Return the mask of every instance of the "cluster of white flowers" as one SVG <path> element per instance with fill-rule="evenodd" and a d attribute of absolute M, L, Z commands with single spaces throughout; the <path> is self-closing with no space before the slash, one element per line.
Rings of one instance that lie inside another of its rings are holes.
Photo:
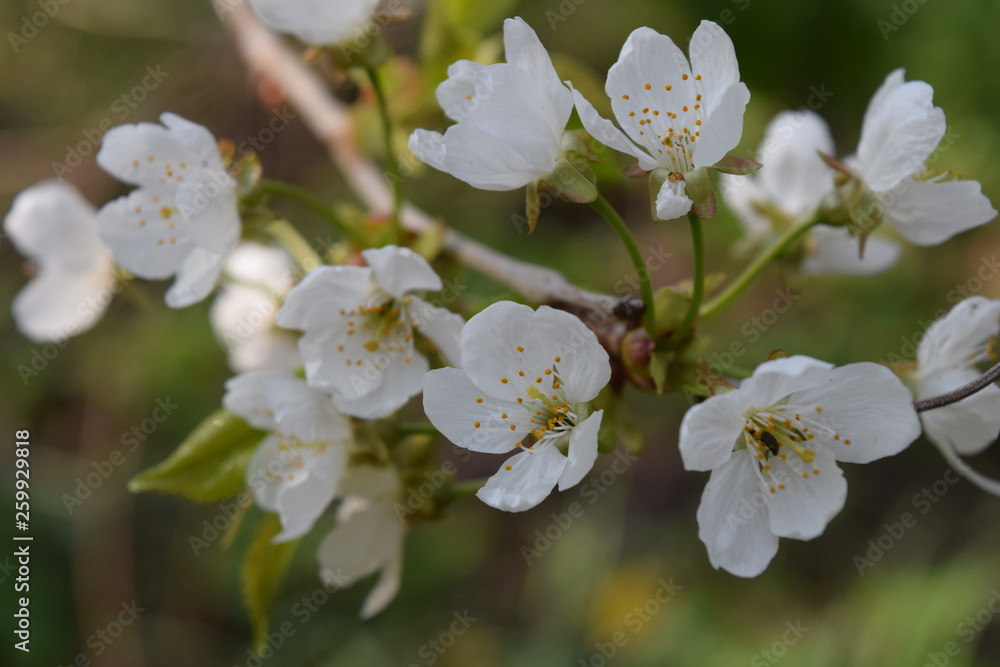
<path fill-rule="evenodd" d="M 596 464 L 604 411 L 594 405 L 612 378 L 612 358 L 594 331 L 569 312 L 502 301 L 464 318 L 420 296 L 444 286 L 426 258 L 403 246 L 364 249 L 351 265 L 321 266 L 301 276 L 287 251 L 242 239 L 238 186 L 209 130 L 167 112 L 161 123 L 126 125 L 107 132 L 96 160 L 103 170 L 136 189 L 96 210 L 68 185 L 45 182 L 20 193 L 3 226 L 38 272 L 12 303 L 15 320 L 26 337 L 56 341 L 92 328 L 105 309 L 118 264 L 137 278 L 174 280 L 165 302 L 176 309 L 202 301 L 223 281 L 209 317 L 237 375 L 226 384 L 223 407 L 266 434 L 246 469 L 246 482 L 259 506 L 281 519 L 275 543 L 302 538 L 333 505 L 336 522 L 318 550 L 322 577 L 339 587 L 380 572 L 361 612 L 365 618 L 383 609 L 399 590 L 405 526 L 396 509 L 405 485 L 390 456 L 374 456 L 356 436 L 362 420 L 390 419 L 419 394 L 430 424 L 454 444 L 475 452 L 511 455 L 476 493 L 490 507 L 513 512 L 534 508 L 552 492 L 579 484 Z M 802 265 L 804 272 L 870 274 L 889 268 L 900 255 L 896 243 L 870 233 L 883 219 L 915 245 L 937 244 L 997 215 L 977 182 L 929 172 L 926 162 L 944 135 L 944 118 L 925 82 L 904 82 L 902 69 L 889 75 L 868 106 L 856 155 L 836 161 L 830 131 L 817 114 L 806 111 L 780 113 L 768 126 L 759 163 L 729 156 L 741 139 L 749 91 L 742 81 L 732 41 L 718 25 L 705 21 L 693 33 L 689 59 L 670 38 L 645 27 L 631 33 L 605 83 L 617 125 L 604 117 L 568 82 L 561 81 L 540 39 L 522 19 L 504 22 L 505 63 L 455 62 L 436 94 L 445 115 L 456 122 L 443 133 L 417 129 L 408 142 L 417 158 L 478 188 L 495 191 L 537 186 L 558 169 L 571 143 L 565 130 L 574 106 L 591 137 L 639 161 L 631 175 L 649 174 L 654 218 L 712 217 L 716 205 L 708 169 L 722 171 L 722 193 L 745 227 L 748 246 L 826 214 L 844 210 L 852 220 L 810 230 Z M 680 427 L 679 448 L 686 469 L 711 472 L 696 516 L 712 565 L 746 577 L 762 573 L 776 553 L 779 537 L 807 540 L 817 537 L 844 505 L 848 486 L 838 462 L 863 463 L 900 453 L 924 431 L 956 468 L 990 492 L 1000 493 L 1000 484 L 971 471 L 959 458 L 981 452 L 1000 434 L 1000 389 L 993 385 L 947 407 L 916 413 L 913 393 L 889 367 L 863 362 L 837 368 L 808 356 L 795 356 L 764 362 L 739 387 L 716 383 L 711 397 L 688 410 Z M 978 378 L 982 362 L 996 358 L 1000 302 L 972 296 L 927 330 L 919 349 L 917 369 L 908 376 L 918 400 L 940 395 Z M 375 0 L 336 3 L 251 1 L 268 25 L 314 44 L 334 44 L 350 36 L 374 12 Z"/>

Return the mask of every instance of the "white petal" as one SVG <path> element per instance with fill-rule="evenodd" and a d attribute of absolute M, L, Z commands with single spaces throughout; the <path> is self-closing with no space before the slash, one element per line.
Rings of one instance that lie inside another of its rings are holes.
<path fill-rule="evenodd" d="M 364 419 L 374 419 L 387 417 L 400 408 L 411 398 L 422 390 L 422 378 L 429 369 L 429 363 L 423 355 L 413 350 L 412 346 L 399 355 L 385 355 L 389 360 L 378 373 L 378 379 L 370 385 L 374 388 L 356 397 L 351 395 L 336 395 L 334 399 L 335 405 L 345 414 Z M 366 371 L 372 368 L 366 364 Z"/>
<path fill-rule="evenodd" d="M 158 195 L 142 189 L 137 189 L 125 196 L 107 203 L 98 211 L 98 225 L 100 234 L 116 262 L 137 276 L 148 279 L 164 279 L 177 272 L 194 246 L 183 229 L 179 217 L 173 209 L 174 201 L 165 195 Z"/>
<path fill-rule="evenodd" d="M 487 394 L 475 386 L 464 371 L 452 368 L 444 368 L 427 372 L 423 378 L 423 407 L 432 424 L 455 445 L 474 451 L 489 453 L 506 453 L 513 449 L 526 435 L 532 427 L 530 413 L 517 403 L 499 400 Z"/>
<path fill-rule="evenodd" d="M 390 504 L 373 502 L 360 511 L 338 522 L 334 528 L 323 540 L 318 551 L 318 559 L 321 566 L 321 576 L 328 585 L 343 588 L 385 567 L 399 555 L 403 540 L 404 526 L 397 518 Z"/>
<path fill-rule="evenodd" d="M 277 316 L 278 325 L 285 328 L 304 330 L 309 329 L 322 330 L 336 327 L 346 331 L 348 314 L 365 304 L 374 287 L 372 280 L 372 270 L 367 267 L 345 266 L 322 266 L 313 270 L 288 294 L 282 307 Z"/>
<path fill-rule="evenodd" d="M 351 428 L 349 420 L 336 410 L 330 396 L 309 388 L 305 382 L 289 373 L 270 375 L 264 389 L 267 399 L 273 410 L 276 429 L 305 443 L 318 442 L 342 443 L 351 438 Z"/>
<path fill-rule="evenodd" d="M 494 191 L 516 190 L 526 185 L 545 173 L 534 169 L 524 157 L 501 141 L 472 125 L 461 123 L 449 128 L 444 135 L 420 129 L 414 131 L 409 140 L 409 148 L 419 160 L 435 168 L 449 174 L 479 189 Z"/>
<path fill-rule="evenodd" d="M 462 317 L 443 308 L 435 306 L 417 297 L 409 297 L 410 301 L 407 307 L 410 322 L 418 323 L 414 329 L 431 340 L 439 349 L 452 366 L 461 366 L 461 334 L 464 323 Z"/>
<path fill-rule="evenodd" d="M 184 146 L 172 132 L 163 126 L 149 123 L 138 123 L 111 128 L 103 137 L 101 146 L 96 157 L 99 166 L 112 176 L 123 182 L 143 187 L 153 193 L 163 194 L 172 193 L 191 171 L 206 167 L 205 162 L 199 154 Z"/>
<path fill-rule="evenodd" d="M 178 185 L 176 193 L 176 204 L 183 219 L 185 232 L 197 244 L 217 254 L 222 254 L 233 248 L 238 240 L 241 225 L 234 188 L 235 184 L 225 172 L 211 173 L 204 169 Z"/>
<path fill-rule="evenodd" d="M 446 116 L 457 122 L 467 118 L 469 114 L 469 108 L 473 101 L 475 89 L 475 77 L 486 65 L 468 60 L 460 60 L 451 64 L 447 69 L 448 78 L 436 88 L 436 98 Z"/>
<path fill-rule="evenodd" d="M 610 379 L 610 367 L 607 355 L 592 332 L 577 318 L 567 313 L 543 306 L 536 312 L 529 307 L 511 302 L 497 302 L 469 320 L 462 332 L 462 365 L 472 381 L 484 391 L 502 400 L 511 401 L 526 397 L 528 386 L 536 386 L 548 395 L 557 377 L 561 382 L 566 398 L 572 403 L 592 400 Z"/>
<path fill-rule="evenodd" d="M 714 470 L 729 460 L 746 423 L 743 413 L 743 399 L 738 390 L 711 397 L 707 400 L 690 408 L 683 417 L 680 429 L 679 446 L 685 470 Z"/>
<path fill-rule="evenodd" d="M 920 376 L 943 370 L 958 370 L 967 369 L 985 359 L 984 351 L 989 340 L 997 336 L 1000 331 L 1000 300 L 991 300 L 978 295 L 967 298 L 956 304 L 948 314 L 931 324 L 927 329 L 918 346 L 917 356 Z M 921 400 L 934 394 L 924 394 Z"/>
<path fill-rule="evenodd" d="M 876 92 L 866 112 L 857 153 L 858 167 L 868 186 L 875 192 L 886 192 L 905 179 L 922 171 L 927 158 L 940 142 L 946 130 L 945 118 L 942 109 L 933 106 L 933 89 L 926 82 L 914 81 L 903 83 L 901 70 L 896 70 L 888 76 L 882 88 Z"/>
<path fill-rule="evenodd" d="M 226 273 L 237 280 L 266 286 L 275 293 L 286 294 L 294 282 L 293 260 L 285 249 L 275 246 L 268 246 L 253 242 L 242 242 L 228 257 L 225 267 Z"/>
<path fill-rule="evenodd" d="M 803 415 L 817 422 L 813 430 L 821 447 L 829 448 L 840 462 L 865 463 L 901 452 L 920 436 L 921 430 L 910 392 L 892 371 L 878 364 L 863 362 L 843 366 L 826 372 L 825 377 L 817 377 L 814 386 L 796 392 L 789 401 L 800 408 Z"/>
<path fill-rule="evenodd" d="M 715 569 L 722 568 L 740 577 L 755 577 L 764 571 L 777 552 L 778 538 L 770 531 L 768 513 L 760 486 L 752 468 L 757 462 L 749 456 L 734 456 L 713 471 L 703 493 L 697 513 L 699 539 L 706 545 L 710 562 Z"/>
<path fill-rule="evenodd" d="M 356 35 L 365 25 L 375 10 L 379 0 L 338 0 L 334 3 L 327 0 L 298 0 L 292 3 L 285 0 L 251 0 L 251 4 L 263 22 L 276 31 L 289 33 L 308 43 L 318 45 L 332 45 Z"/>
<path fill-rule="evenodd" d="M 866 241 L 863 259 L 859 254 L 860 239 L 850 236 L 848 229 L 820 226 L 813 229 L 810 235 L 811 243 L 802 264 L 803 272 L 814 275 L 832 274 L 839 275 L 874 275 L 890 269 L 898 260 L 901 250 L 898 244 L 877 236 L 870 236 Z"/>
<path fill-rule="evenodd" d="M 793 356 L 765 362 L 758 366 L 751 377 L 744 381 L 738 390 L 745 407 L 765 408 L 797 391 L 814 386 L 817 382 L 827 377 L 826 370 L 833 368 L 832 364 L 802 355 Z"/>
<path fill-rule="evenodd" d="M 743 133 L 743 118 L 746 106 L 750 99 L 750 92 L 744 83 L 737 83 L 725 91 L 717 105 L 710 112 L 702 126 L 701 133 L 694 152 L 694 167 L 699 168 L 712 166 L 738 145 Z"/>
<path fill-rule="evenodd" d="M 826 448 L 816 450 L 812 463 L 806 464 L 791 454 L 785 462 L 776 456 L 769 459 L 774 479 L 785 485 L 784 489 L 778 489 L 774 494 L 768 493 L 763 496 L 767 504 L 771 531 L 778 536 L 806 540 L 813 539 L 821 534 L 831 519 L 842 509 L 846 499 L 847 484 L 831 450 Z"/>
<path fill-rule="evenodd" d="M 96 210 L 75 188 L 54 180 L 47 180 L 32 186 L 18 194 L 4 220 L 4 232 L 20 253 L 39 263 L 43 269 L 72 272 L 91 270 L 103 266 L 107 253 L 97 231 Z"/>
<path fill-rule="evenodd" d="M 834 143 L 827 124 L 817 113 L 807 110 L 781 112 L 769 123 L 755 159 L 765 164 L 758 172 L 746 178 L 758 181 L 766 196 L 763 201 L 774 205 L 793 220 L 803 220 L 812 214 L 826 196 L 834 191 L 834 172 L 819 156 L 819 152 L 830 155 L 835 153 Z M 741 177 L 729 176 L 730 180 Z"/>
<path fill-rule="evenodd" d="M 361 620 L 367 620 L 375 616 L 387 607 L 397 595 L 401 583 L 403 564 L 402 545 L 398 553 L 389 559 L 384 565 L 375 584 L 366 597 L 360 612 Z"/>
<path fill-rule="evenodd" d="M 554 445 L 543 443 L 530 450 L 526 449 L 507 460 L 498 472 L 492 476 L 476 494 L 478 498 L 491 507 L 505 511 L 516 512 L 528 510 L 538 505 L 549 495 L 557 483 L 567 465 L 567 459 Z"/>
<path fill-rule="evenodd" d="M 658 167 L 659 163 L 647 153 L 638 147 L 617 127 L 611 121 L 601 117 L 592 104 L 573 88 L 572 92 L 577 110 L 584 127 L 591 136 L 601 143 L 615 150 L 637 158 L 642 169 L 649 171 Z"/>
<path fill-rule="evenodd" d="M 990 201 L 981 191 L 981 185 L 976 181 L 961 180 L 941 183 L 910 181 L 881 196 L 886 205 L 886 216 L 900 234 L 912 243 L 919 245 L 936 245 L 964 231 L 981 225 L 995 218 L 997 214 Z"/>
<path fill-rule="evenodd" d="M 304 536 L 312 527 L 337 494 L 340 476 L 347 462 L 347 449 L 339 444 L 319 447 L 307 447 L 301 450 L 294 450 L 290 468 L 286 469 L 277 500 L 277 508 L 283 529 L 271 540 L 276 543 L 292 540 Z"/>
<path fill-rule="evenodd" d="M 442 289 L 441 280 L 423 257 L 409 249 L 395 246 L 388 246 L 380 248 L 364 250 L 361 254 L 374 273 L 375 279 L 381 289 L 397 298 L 401 298 L 411 291 L 422 290 L 436 291 Z"/>
<path fill-rule="evenodd" d="M 978 454 L 994 443 L 1000 435 L 1000 388 L 994 384 L 954 404 L 921 412 L 920 417 L 927 437 L 940 448 L 949 448 L 964 456 Z M 919 399 L 925 399 L 952 391 L 976 379 L 979 375 L 975 370 L 959 370 L 941 371 L 921 378 L 919 385 Z"/>
<path fill-rule="evenodd" d="M 260 369 L 281 370 L 293 370 L 302 365 L 297 348 L 297 336 L 292 332 L 275 328 L 275 318 L 278 306 L 275 298 L 250 287 L 238 284 L 228 284 L 221 289 L 209 312 L 209 319 L 217 338 L 228 350 L 230 368 L 238 372 Z"/>
<path fill-rule="evenodd" d="M 181 144 L 199 156 L 202 160 L 201 166 L 210 171 L 216 173 L 224 173 L 224 168 L 216 139 L 208 129 L 169 111 L 160 115 L 160 121 Z"/>
<path fill-rule="evenodd" d="M 658 219 L 664 221 L 672 220 L 685 215 L 690 211 L 693 204 L 692 200 L 684 193 L 685 185 L 683 180 L 672 182 L 668 179 L 664 181 L 656 197 L 656 214 Z"/>
<path fill-rule="evenodd" d="M 575 426 L 571 431 L 567 454 L 567 464 L 558 481 L 558 490 L 563 491 L 578 484 L 593 467 L 598 455 L 598 437 L 603 415 L 603 409 L 595 412 L 586 419 Z"/>
<path fill-rule="evenodd" d="M 731 87 L 739 82 L 740 74 L 734 47 L 732 41 L 722 28 L 715 23 L 703 20 L 692 36 L 689 48 L 692 73 L 701 77 L 699 90 L 702 92 L 710 113 Z"/>
<path fill-rule="evenodd" d="M 573 98 L 566 86 L 560 81 L 547 51 L 533 30 L 519 17 L 505 19 L 504 25 L 504 35 L 505 53 L 507 62 L 529 73 L 545 92 L 551 105 L 551 113 L 554 119 L 561 119 L 564 126 L 573 108 Z"/>
<path fill-rule="evenodd" d="M 286 377 L 286 373 L 278 371 L 253 371 L 240 374 L 229 379 L 225 384 L 225 393 L 221 402 L 225 409 L 242 418 L 255 428 L 262 430 L 272 431 L 277 428 L 273 406 L 267 392 L 269 382 Z"/>
<path fill-rule="evenodd" d="M 69 337 L 78 335 L 92 328 L 104 313 L 114 293 L 114 277 L 110 261 L 102 268 L 84 272 L 43 272 L 33 278 L 13 299 L 12 311 L 18 330 L 27 337 L 36 342 L 62 341 Z"/>
<path fill-rule="evenodd" d="M 184 308 L 199 302 L 208 296 L 212 291 L 217 283 L 225 261 L 225 255 L 217 254 L 200 247 L 195 247 L 187 256 L 177 271 L 176 279 L 174 283 L 165 295 L 165 301 L 170 308 Z"/>

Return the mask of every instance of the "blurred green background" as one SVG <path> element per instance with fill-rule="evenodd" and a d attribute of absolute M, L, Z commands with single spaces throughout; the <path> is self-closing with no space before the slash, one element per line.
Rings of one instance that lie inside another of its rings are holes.
<path fill-rule="evenodd" d="M 676 449 L 677 424 L 687 404 L 682 396 L 657 397 L 629 391 L 629 402 L 649 437 L 648 451 L 622 475 L 605 472 L 606 491 L 592 485 L 555 494 L 538 509 L 521 515 L 500 514 L 469 498 L 453 507 L 445 520 L 411 531 L 401 594 L 390 609 L 366 624 L 355 617 L 369 583 L 335 594 L 304 615 L 302 601 L 320 590 L 313 553 L 328 519 L 304 545 L 274 607 L 273 627 L 287 621 L 294 632 L 265 665 L 455 666 L 604 665 L 1000 665 L 1000 630 L 987 606 L 1000 597 L 1000 503 L 962 482 L 949 484 L 941 456 L 923 439 L 898 457 L 864 466 L 844 466 L 851 487 L 847 505 L 820 539 L 807 543 L 785 540 L 766 574 L 749 581 L 712 570 L 697 535 L 695 512 L 707 475 L 683 472 Z M 0 547 L 4 664 L 26 665 L 248 665 L 249 626 L 240 607 L 238 573 L 246 539 L 225 550 L 216 542 L 196 555 L 188 544 L 221 510 L 163 496 L 132 497 L 124 487 L 130 475 L 165 458 L 199 420 L 218 405 L 229 370 L 205 318 L 210 301 L 180 312 L 161 305 L 162 284 L 141 284 L 148 299 L 122 294 L 96 329 L 60 348 L 33 345 L 15 332 L 7 307 L 0 311 L 5 372 L 0 375 L 4 499 L 12 497 L 13 432 L 32 431 L 32 653 L 12 650 L 12 547 Z M 830 93 L 819 111 L 831 123 L 842 155 L 854 149 L 866 101 L 888 72 L 903 65 L 909 78 L 928 80 L 958 139 L 939 164 L 980 180 L 994 201 L 1000 200 L 1000 170 L 989 156 L 1000 154 L 1000 2 L 978 1 L 796 0 L 528 0 L 480 8 L 476 18 L 495 37 L 504 15 L 522 15 L 556 56 L 560 71 L 594 90 L 631 29 L 647 24 L 684 45 L 700 19 L 720 21 L 734 40 L 744 80 L 752 92 L 741 151 L 753 150 L 772 114 L 801 106 L 820 88 Z M 68 0 L 26 44 L 13 40 L 41 3 L 9 0 L 0 6 L 0 187 L 0 211 L 25 187 L 52 176 L 74 146 L 89 146 L 103 120 L 138 123 L 172 110 L 236 141 L 257 132 L 271 115 L 258 99 L 275 95 L 252 85 L 209 3 L 196 0 Z M 958 287 L 1000 299 L 995 263 L 1000 236 L 995 222 L 936 248 L 907 248 L 901 264 L 879 277 L 804 279 L 785 267 L 773 267 L 738 307 L 706 328 L 712 351 L 721 355 L 735 341 L 748 347 L 737 363 L 751 368 L 776 347 L 841 363 L 910 356 L 920 331 Z M 555 203 L 533 236 L 518 235 L 509 220 L 522 204 L 520 193 L 480 193 L 443 174 L 420 172 L 408 187 L 414 201 L 456 227 L 517 256 L 553 264 L 584 287 L 608 292 L 631 268 L 612 234 L 588 209 Z M 613 157 L 600 168 L 609 195 L 629 220 L 643 248 L 663 247 L 674 256 L 652 277 L 657 286 L 676 282 L 691 271 L 686 226 L 654 226 L 648 219 L 644 182 L 623 180 Z M 268 176 L 307 186 L 331 201 L 346 197 L 342 181 L 300 122 L 294 122 L 260 154 Z M 95 167 L 92 150 L 64 175 L 98 206 L 125 190 Z M 710 271 L 734 271 L 745 261 L 729 254 L 739 230 L 725 212 L 707 226 Z M 7 304 L 25 280 L 21 259 L 6 241 L 0 248 L 0 297 Z M 167 398 L 179 408 L 133 451 L 121 439 Z M 744 328 L 781 289 L 799 297 L 772 326 Z M 464 306 L 473 310 L 508 293 L 470 272 Z M 403 55 L 417 55 L 417 29 L 413 23 L 393 26 L 388 35 Z M 80 479 L 110 465 L 110 472 L 80 505 L 66 506 Z M 99 637 L 132 601 L 144 611 L 109 644 Z M 464 477 L 488 474 L 497 461 L 478 454 L 459 464 Z M 431 91 L 434 83 L 403 67 L 399 90 Z M 150 67 L 159 67 L 164 80 L 138 98 L 134 92 Z M 988 451 L 973 463 L 994 476 L 1000 474 L 1000 452 Z M 886 536 L 908 511 L 917 521 L 898 538 Z M 441 117 L 426 112 L 400 120 L 441 127 Z M 558 518 L 574 502 L 585 511 L 563 529 Z M 319 230 L 319 222 L 289 207 L 294 222 Z M 591 476 L 599 481 L 614 458 L 605 456 Z M 663 581 L 682 587 L 664 604 L 665 592 Z M 121 465 L 107 464 L 115 449 L 122 453 Z M 477 620 L 453 626 L 456 613 Z M 444 459 L 467 458 L 448 447 Z M 358 113 L 373 124 L 370 104 Z"/>

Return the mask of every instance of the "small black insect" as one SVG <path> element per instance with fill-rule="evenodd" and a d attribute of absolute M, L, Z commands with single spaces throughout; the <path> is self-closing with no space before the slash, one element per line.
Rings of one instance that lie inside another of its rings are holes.
<path fill-rule="evenodd" d="M 763 431 L 760 436 L 760 440 L 768 449 L 772 455 L 777 455 L 779 451 L 779 444 L 774 436 L 769 431 Z"/>

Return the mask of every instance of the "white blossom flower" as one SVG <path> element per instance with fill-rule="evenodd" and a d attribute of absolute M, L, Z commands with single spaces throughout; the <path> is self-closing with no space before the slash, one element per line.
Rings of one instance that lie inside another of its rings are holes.
<path fill-rule="evenodd" d="M 421 334 L 436 344 L 451 363 L 458 362 L 462 319 L 443 308 L 434 306 L 411 293 L 418 290 L 441 290 L 441 280 L 424 259 L 409 249 L 390 246 L 362 252 L 368 266 L 326 266 L 315 269 L 290 292 L 277 316 L 278 326 L 305 331 L 298 344 L 309 385 L 333 394 L 335 403 L 342 412 L 359 418 L 372 419 L 388 416 L 421 390 L 421 378 L 429 367 L 428 360 L 414 348 L 414 332 Z"/>
<path fill-rule="evenodd" d="M 279 248 L 245 241 L 230 254 L 225 264 L 225 280 L 210 310 L 210 321 L 217 337 L 227 348 L 230 367 L 237 372 L 256 370 L 292 370 L 302 365 L 297 348 L 297 338 L 293 333 L 276 328 L 276 317 L 281 301 L 293 286 L 293 263 L 287 252 Z"/>
<path fill-rule="evenodd" d="M 414 131 L 409 140 L 410 149 L 420 160 L 477 188 L 487 190 L 515 190 L 537 181 L 554 170 L 562 152 L 562 136 L 573 107 L 573 99 L 569 90 L 559 79 L 547 52 L 532 29 L 519 17 L 504 22 L 504 40 L 507 63 L 488 65 L 463 60 L 452 64 L 448 71 L 449 78 L 437 88 L 437 98 L 444 112 L 457 123 L 443 134 L 421 129 Z"/>
<path fill-rule="evenodd" d="M 226 409 L 247 421 L 253 427 L 272 432 L 261 443 L 247 467 L 247 483 L 261 509 L 279 514 L 282 530 L 272 541 L 280 542 L 294 539 L 306 534 L 337 494 L 340 480 L 347 461 L 351 429 L 349 420 L 335 409 L 330 396 L 313 390 L 290 373 L 279 371 L 253 371 L 231 378 L 227 383 L 223 403 Z"/>
<path fill-rule="evenodd" d="M 769 124 L 758 151 L 758 161 L 765 163 L 760 171 L 748 176 L 721 175 L 720 180 L 722 195 L 744 227 L 744 246 L 754 246 L 775 233 L 810 220 L 825 199 L 834 193 L 834 172 L 820 157 L 819 153 L 830 155 L 834 153 L 834 143 L 827 124 L 818 114 L 808 110 L 780 112 Z M 889 269 L 897 260 L 900 253 L 898 245 L 888 240 L 873 236 L 868 239 L 863 257 L 859 256 L 857 238 L 852 238 L 846 228 L 820 226 L 811 230 L 806 238 L 806 254 L 802 263 L 803 272 L 814 274 L 870 275 Z"/>
<path fill-rule="evenodd" d="M 865 114 L 857 154 L 844 160 L 875 196 L 874 214 L 881 213 L 905 239 L 917 245 L 936 245 L 957 234 L 992 220 L 997 214 L 978 182 L 967 180 L 948 180 L 949 172 L 925 179 L 926 161 L 938 146 L 947 131 L 943 110 L 932 105 L 933 88 L 923 81 L 904 82 L 904 70 L 898 69 L 888 75 L 871 100 Z"/>
<path fill-rule="evenodd" d="M 330 45 L 342 42 L 355 35 L 358 30 L 363 28 L 377 7 L 379 0 L 250 0 L 251 5 L 264 23 L 275 31 L 292 34 L 307 43 L 317 45 Z"/>
<path fill-rule="evenodd" d="M 424 409 L 433 425 L 454 444 L 474 451 L 498 454 L 518 450 L 476 495 L 489 506 L 508 511 L 522 511 L 538 505 L 557 486 L 562 491 L 579 483 L 596 461 L 602 410 L 589 415 L 589 403 L 609 381 L 611 373 L 608 355 L 592 332 L 574 315 L 544 306 L 535 311 L 524 305 L 499 301 L 470 319 L 462 331 L 462 369 L 448 368 L 431 371 L 424 378 Z"/>
<path fill-rule="evenodd" d="M 981 374 L 976 365 L 984 362 L 995 363 L 998 359 L 997 340 L 1000 335 L 1000 300 L 992 300 L 979 296 L 972 296 L 960 302 L 946 315 L 929 326 L 917 347 L 917 399 L 923 400 L 950 392 L 976 379 Z M 967 467 L 959 457 L 978 454 L 995 442 L 1000 434 L 1000 387 L 993 383 L 976 393 L 953 404 L 920 412 L 926 436 L 942 451 L 945 457 L 956 469 L 982 488 L 1000 496 L 1000 483 L 986 478 Z"/>
<path fill-rule="evenodd" d="M 25 190 L 18 195 L 4 221 L 4 231 L 18 251 L 37 265 L 37 273 L 13 299 L 12 310 L 18 330 L 35 342 L 60 341 L 88 330 L 101 318 L 109 302 L 114 282 L 114 265 L 97 232 L 96 211 L 74 188 L 56 181 L 44 181 Z"/>
<path fill-rule="evenodd" d="M 739 142 L 742 135 L 744 111 L 751 95 L 741 80 L 733 43 L 720 26 L 703 20 L 693 35 L 690 46 L 690 62 L 670 38 L 647 27 L 634 30 L 623 47 L 617 62 L 609 70 L 605 90 L 611 100 L 613 113 L 624 132 L 606 119 L 577 91 L 573 91 L 576 106 L 584 126 L 594 138 L 612 148 L 638 158 L 640 169 L 661 174 L 662 182 L 655 199 L 656 216 L 662 220 L 670 220 L 686 214 L 706 193 L 690 191 L 692 186 L 710 191 L 705 170 L 720 163 Z"/>
<path fill-rule="evenodd" d="M 214 138 L 207 129 L 171 113 L 160 115 L 163 126 L 147 123 L 119 126 L 106 132 L 97 156 L 98 164 L 107 172 L 122 181 L 139 187 L 127 195 L 106 204 L 98 214 L 99 231 L 116 261 L 135 275 L 148 279 L 177 278 L 166 294 L 166 303 L 173 308 L 187 307 L 203 299 L 212 291 L 222 269 L 225 256 L 236 246 L 240 235 L 240 219 L 236 204 L 235 181 L 227 174 Z"/>
<path fill-rule="evenodd" d="M 394 506 L 399 500 L 401 484 L 397 473 L 391 467 L 351 466 L 344 478 L 342 488 L 344 498 L 337 512 L 337 524 L 321 543 L 318 553 L 321 579 L 330 587 L 344 588 L 378 571 L 379 577 L 363 603 L 360 615 L 362 619 L 368 619 L 383 610 L 397 594 L 402 573 L 405 530 L 403 523 L 395 513 Z"/>
<path fill-rule="evenodd" d="M 844 505 L 847 485 L 836 462 L 864 463 L 900 452 L 921 434 L 910 392 L 888 368 L 870 363 L 857 363 L 838 368 L 803 355 L 763 363 L 739 388 L 710 398 L 689 410 L 682 421 L 679 446 L 686 470 L 712 470 L 697 513 L 700 539 L 706 544 L 711 565 L 748 578 L 760 574 L 776 553 L 779 536 L 805 540 L 816 538 Z"/>

